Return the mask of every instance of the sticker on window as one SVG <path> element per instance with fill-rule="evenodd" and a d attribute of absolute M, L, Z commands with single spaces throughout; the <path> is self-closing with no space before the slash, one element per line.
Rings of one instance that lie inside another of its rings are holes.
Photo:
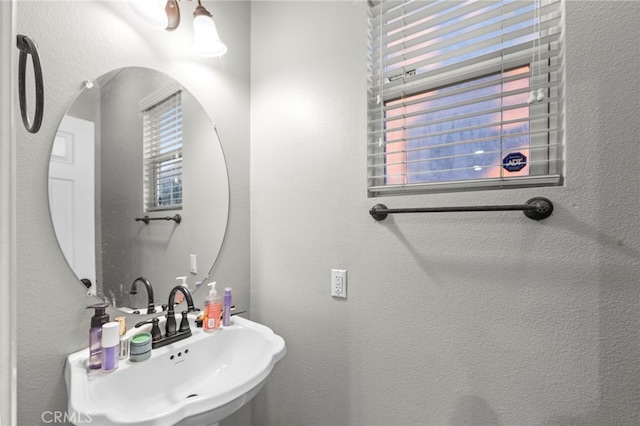
<path fill-rule="evenodd" d="M 516 172 L 522 170 L 527 164 L 527 157 L 523 154 L 519 152 L 513 152 L 515 153 L 510 153 L 504 157 L 502 162 L 503 168 L 509 172 Z"/>

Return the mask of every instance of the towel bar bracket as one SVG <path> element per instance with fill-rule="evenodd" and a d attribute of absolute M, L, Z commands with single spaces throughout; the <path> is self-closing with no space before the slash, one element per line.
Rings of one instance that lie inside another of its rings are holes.
<path fill-rule="evenodd" d="M 553 210 L 553 203 L 549 199 L 542 197 L 535 197 L 528 200 L 525 205 L 528 206 L 533 206 L 534 208 L 523 209 L 523 213 L 529 218 L 535 220 L 542 220 L 548 218 L 552 214 Z"/>

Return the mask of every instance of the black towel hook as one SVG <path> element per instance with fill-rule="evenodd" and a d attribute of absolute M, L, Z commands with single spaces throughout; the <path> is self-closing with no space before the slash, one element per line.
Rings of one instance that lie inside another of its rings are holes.
<path fill-rule="evenodd" d="M 23 123 L 28 132 L 33 133 L 37 133 L 41 126 L 43 117 L 44 99 L 43 76 L 36 43 L 28 37 L 23 35 L 17 35 L 17 46 L 20 51 L 19 60 L 19 72 L 18 76 L 20 109 Z M 32 59 L 35 80 L 36 96 L 36 102 L 33 123 L 30 122 L 27 112 L 26 93 L 25 87 L 26 81 L 26 65 L 27 55 L 31 55 Z"/>

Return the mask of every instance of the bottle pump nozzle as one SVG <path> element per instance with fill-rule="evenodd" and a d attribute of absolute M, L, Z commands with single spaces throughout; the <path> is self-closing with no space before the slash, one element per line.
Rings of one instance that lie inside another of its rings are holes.
<path fill-rule="evenodd" d="M 88 309 L 92 308 L 96 310 L 95 311 L 94 315 L 91 319 L 91 327 L 101 327 L 105 323 L 109 321 L 109 316 L 106 312 L 106 308 L 110 305 L 105 302 L 103 303 L 99 303 L 88 306 L 85 308 Z"/>
<path fill-rule="evenodd" d="M 176 280 L 182 281 L 179 285 L 188 289 L 188 285 L 186 281 L 187 279 L 186 275 L 182 277 L 176 277 Z M 181 293 L 180 293 L 176 295 L 176 297 L 175 302 L 178 303 L 178 304 L 183 302 L 184 300 L 184 295 Z"/>
<path fill-rule="evenodd" d="M 209 297 L 212 298 L 218 297 L 217 296 L 217 291 L 215 288 L 216 282 L 213 282 L 208 284 L 208 286 L 212 288 L 210 289 L 209 293 Z"/>

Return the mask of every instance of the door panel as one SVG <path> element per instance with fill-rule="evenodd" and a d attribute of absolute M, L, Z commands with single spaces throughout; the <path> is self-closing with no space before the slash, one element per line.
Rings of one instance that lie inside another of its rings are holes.
<path fill-rule="evenodd" d="M 61 248 L 69 264 L 80 277 L 89 279 L 93 283 L 89 292 L 95 296 L 96 275 L 95 228 L 95 192 L 94 123 L 65 115 L 54 141 L 49 172 L 49 200 L 53 224 Z"/>

